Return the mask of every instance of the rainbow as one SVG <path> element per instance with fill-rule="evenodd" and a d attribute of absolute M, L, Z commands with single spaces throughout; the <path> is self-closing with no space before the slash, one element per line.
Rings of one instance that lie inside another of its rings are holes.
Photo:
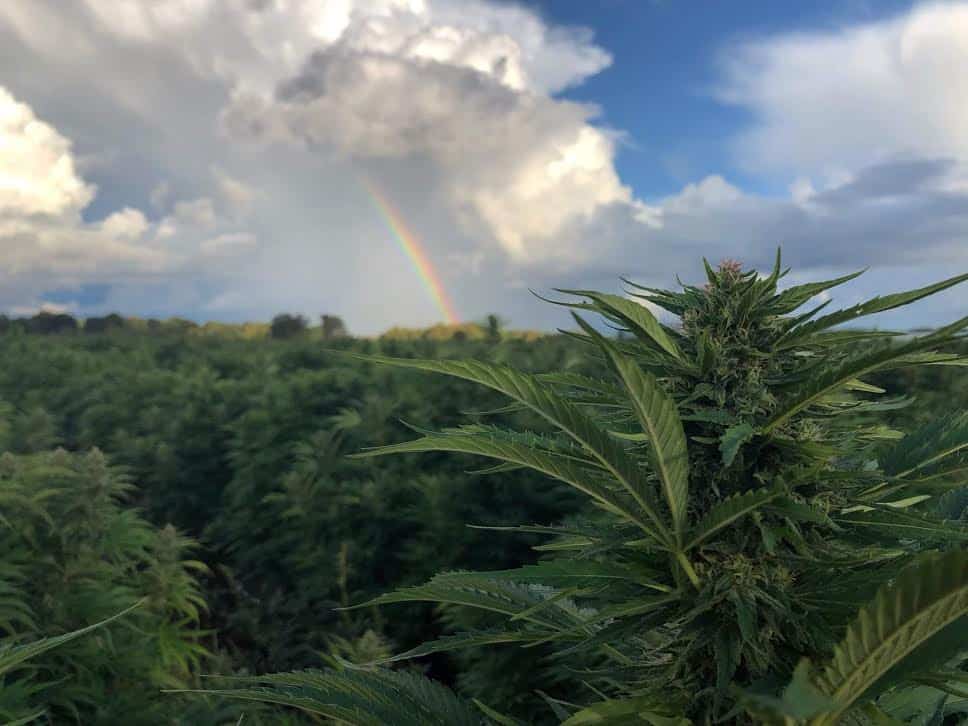
<path fill-rule="evenodd" d="M 405 255 L 409 258 L 432 300 L 442 313 L 447 323 L 454 325 L 461 323 L 456 311 L 454 305 L 444 286 L 440 276 L 433 265 L 426 250 L 420 243 L 415 234 L 408 229 L 403 220 L 401 215 L 375 185 L 363 176 L 362 182 L 374 205 L 380 213 Z"/>

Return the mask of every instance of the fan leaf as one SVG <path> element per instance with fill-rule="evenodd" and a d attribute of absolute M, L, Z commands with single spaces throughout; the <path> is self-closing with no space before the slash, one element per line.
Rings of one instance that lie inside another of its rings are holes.
<path fill-rule="evenodd" d="M 664 351 L 678 360 L 683 361 L 682 353 L 652 313 L 644 305 L 620 296 L 584 290 L 573 290 L 561 289 L 560 292 L 587 297 L 596 303 L 600 312 L 625 324 L 638 337 L 647 342 L 653 343 Z"/>
<path fill-rule="evenodd" d="M 623 447 L 578 407 L 543 384 L 534 376 L 519 372 L 509 367 L 472 360 L 458 361 L 439 361 L 423 359 L 410 359 L 363 355 L 350 353 L 352 357 L 368 361 L 444 374 L 478 383 L 502 393 L 524 405 L 569 436 L 599 462 L 636 501 L 644 514 L 653 524 L 652 528 L 663 541 L 671 541 L 668 528 L 658 513 L 654 496 L 638 464 Z"/>
<path fill-rule="evenodd" d="M 686 525 L 686 516 L 689 496 L 688 481 L 688 451 L 682 423 L 675 402 L 661 387 L 653 375 L 642 370 L 633 359 L 621 353 L 606 339 L 575 314 L 576 320 L 604 351 L 629 394 L 629 401 L 638 420 L 650 443 L 650 460 L 659 478 L 666 502 L 671 514 L 674 534 L 680 544 Z"/>
<path fill-rule="evenodd" d="M 663 532 L 635 511 L 633 503 L 602 483 L 604 473 L 567 455 L 543 450 L 521 443 L 483 434 L 465 433 L 446 433 L 426 436 L 415 440 L 369 450 L 353 455 L 354 459 L 400 453 L 444 451 L 484 456 L 538 471 L 568 484 L 587 495 L 609 510 L 636 524 L 657 539 L 662 540 Z"/>
<path fill-rule="evenodd" d="M 756 431 L 752 424 L 744 423 L 731 427 L 724 432 L 720 441 L 720 449 L 722 456 L 723 465 L 727 467 L 731 465 L 735 457 L 742 445 L 748 441 L 755 435 Z"/>
<path fill-rule="evenodd" d="M 24 662 L 41 654 L 94 631 L 126 615 L 144 603 L 140 601 L 118 613 L 97 623 L 60 635 L 46 638 L 26 644 L 0 647 L 0 676 Z"/>
<path fill-rule="evenodd" d="M 875 298 L 848 308 L 834 312 L 798 327 L 791 331 L 780 344 L 781 348 L 799 344 L 817 332 L 860 317 L 889 310 L 906 305 L 939 292 L 968 280 L 968 272 L 928 286 L 905 292 Z"/>
<path fill-rule="evenodd" d="M 837 702 L 837 708 L 812 721 L 816 725 L 836 723 L 841 715 L 863 697 L 868 697 L 887 686 L 880 681 L 891 669 L 896 667 L 920 645 L 945 627 L 968 615 L 968 552 L 954 551 L 943 554 L 930 553 L 919 557 L 915 564 L 903 572 L 893 584 L 881 589 L 870 604 L 862 608 L 841 642 L 835 649 L 831 660 L 818 677 L 818 685 Z"/>
<path fill-rule="evenodd" d="M 880 369 L 892 361 L 905 355 L 938 345 L 947 341 L 956 333 L 968 325 L 968 316 L 959 320 L 932 333 L 898 347 L 883 349 L 848 359 L 839 365 L 819 371 L 809 382 L 790 395 L 778 408 L 770 419 L 760 430 L 766 434 L 786 422 L 795 415 L 856 378 Z"/>
<path fill-rule="evenodd" d="M 741 518 L 768 504 L 785 493 L 783 487 L 771 487 L 735 495 L 714 506 L 697 525 L 691 534 L 689 540 L 684 549 L 689 550 L 700 545 L 704 541 Z"/>

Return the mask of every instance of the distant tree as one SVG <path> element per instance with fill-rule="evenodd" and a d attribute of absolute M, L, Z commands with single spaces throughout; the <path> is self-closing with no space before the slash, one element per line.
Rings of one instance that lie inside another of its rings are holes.
<path fill-rule="evenodd" d="M 85 333 L 101 333 L 123 329 L 126 325 L 126 320 L 116 313 L 112 313 L 106 316 L 86 318 L 83 329 Z"/>
<path fill-rule="evenodd" d="M 500 340 L 502 336 L 502 329 L 505 325 L 505 321 L 495 314 L 489 314 L 486 318 L 485 325 L 487 337 L 489 341 L 495 342 Z"/>
<path fill-rule="evenodd" d="M 124 329 L 130 331 L 145 332 L 149 326 L 146 319 L 135 316 L 126 316 L 122 318 L 122 324 Z"/>
<path fill-rule="evenodd" d="M 70 315 L 62 313 L 53 313 L 46 311 L 42 311 L 27 320 L 27 332 L 35 334 L 51 334 L 77 331 L 78 326 L 76 319 Z"/>
<path fill-rule="evenodd" d="M 0 314 L 0 334 L 6 333 L 10 330 L 12 326 L 12 322 L 8 316 L 4 314 Z"/>
<path fill-rule="evenodd" d="M 285 339 L 295 337 L 304 333 L 309 323 L 303 315 L 292 315 L 284 313 L 275 316 L 272 320 L 270 327 L 270 336 L 275 339 Z"/>
<path fill-rule="evenodd" d="M 330 340 L 345 337 L 349 334 L 341 317 L 332 315 L 321 315 L 321 324 L 322 336 L 324 340 Z"/>
<path fill-rule="evenodd" d="M 246 322 L 241 325 L 241 334 L 244 339 L 249 340 L 258 340 L 266 338 L 269 333 L 269 325 L 265 323 L 255 322 Z"/>
<path fill-rule="evenodd" d="M 53 332 L 59 333 L 62 332 L 76 332 L 79 328 L 77 321 L 73 316 L 66 314 L 55 314 L 53 323 Z"/>
<path fill-rule="evenodd" d="M 162 329 L 163 325 L 162 321 L 154 318 L 151 318 L 146 321 L 148 331 L 154 332 L 158 332 Z"/>
<path fill-rule="evenodd" d="M 177 317 L 172 317 L 160 322 L 162 330 L 184 333 L 189 331 L 198 327 L 197 323 L 190 320 Z"/>

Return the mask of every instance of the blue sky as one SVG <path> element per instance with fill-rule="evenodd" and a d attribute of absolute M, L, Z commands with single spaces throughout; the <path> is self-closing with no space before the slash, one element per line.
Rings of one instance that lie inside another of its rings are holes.
<path fill-rule="evenodd" d="M 747 266 L 766 266 L 780 244 L 797 281 L 870 266 L 873 270 L 838 295 L 845 305 L 874 294 L 923 284 L 968 268 L 968 73 L 968 2 L 730 2 L 619 0 L 265 0 L 231 3 L 209 0 L 14 0 L 0 5 L 0 233 L 7 264 L 0 272 L 0 308 L 16 315 L 47 307 L 87 315 L 109 312 L 235 321 L 268 318 L 280 311 L 341 314 L 356 333 L 436 322 L 444 313 L 365 190 L 370 186 L 391 202 L 464 320 L 498 312 L 517 325 L 548 328 L 564 323 L 561 312 L 534 301 L 528 288 L 595 286 L 616 290 L 620 274 L 661 286 L 699 275 L 699 256 L 740 258 Z M 882 322 L 916 326 L 968 311 L 965 293 L 957 289 Z"/>
<path fill-rule="evenodd" d="M 738 160 L 728 141 L 750 121 L 749 111 L 716 100 L 714 92 L 719 80 L 718 57 L 732 46 L 749 40 L 790 32 L 822 31 L 879 20 L 912 8 L 911 1 L 883 0 L 876 2 L 833 2 L 826 0 L 804 3 L 756 1 L 728 3 L 693 0 L 609 0 L 586 2 L 579 0 L 541 0 L 528 3 L 548 18 L 563 24 L 592 28 L 597 41 L 614 56 L 613 64 L 564 96 L 600 105 L 604 123 L 627 132 L 632 140 L 618 154 L 617 167 L 622 177 L 645 197 L 672 195 L 693 178 L 723 172 L 746 188 L 766 193 L 786 193 L 785 186 L 747 171 Z"/>

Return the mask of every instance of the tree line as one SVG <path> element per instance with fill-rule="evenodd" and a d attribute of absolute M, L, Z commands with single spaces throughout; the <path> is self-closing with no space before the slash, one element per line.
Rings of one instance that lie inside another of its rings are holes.
<path fill-rule="evenodd" d="M 130 330 L 158 332 L 167 331 L 183 332 L 205 326 L 190 320 L 176 317 L 165 319 L 124 317 L 117 313 L 83 318 L 78 318 L 67 313 L 42 310 L 31 316 L 13 318 L 0 313 L 0 334 L 16 331 L 37 335 L 50 335 L 76 333 L 101 334 L 116 331 Z M 309 319 L 302 315 L 282 313 L 275 316 L 264 330 L 269 337 L 280 339 L 290 338 L 305 334 L 310 328 Z M 323 339 L 330 340 L 346 337 L 349 333 L 341 317 L 324 313 L 320 318 L 319 331 Z M 231 329 L 238 326 L 226 324 L 214 324 L 215 329 Z"/>

